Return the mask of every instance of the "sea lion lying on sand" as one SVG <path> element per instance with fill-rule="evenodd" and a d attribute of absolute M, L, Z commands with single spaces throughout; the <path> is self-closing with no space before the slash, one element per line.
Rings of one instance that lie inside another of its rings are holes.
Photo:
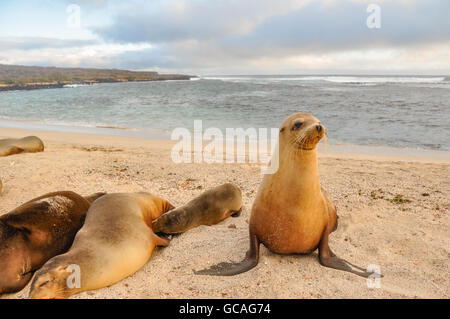
<path fill-rule="evenodd" d="M 188 230 L 201 225 L 214 225 L 231 216 L 236 217 L 240 215 L 242 207 L 242 199 L 241 190 L 236 186 L 230 183 L 227 183 L 206 191 L 199 196 L 183 206 L 175 209 L 165 214 L 153 221 L 153 230 L 155 233 L 176 234 L 182 233 Z"/>
<path fill-rule="evenodd" d="M 76 234 L 83 224 L 87 212 L 92 202 L 105 193 L 98 193 L 85 198 L 73 192 L 53 192 L 34 199 L 24 204 L 7 214 L 0 216 L 0 294 L 17 292 L 23 289 L 32 277 L 33 273 L 43 265 L 49 259 L 68 250 L 71 245 Z"/>
<path fill-rule="evenodd" d="M 169 202 L 148 193 L 120 193 L 106 195 L 96 201 L 90 208 L 84 225 L 76 236 L 72 246 L 68 252 L 50 259 L 36 274 L 31 285 L 30 298 L 46 299 L 51 298 L 67 298 L 79 292 L 103 288 L 114 284 L 136 272 L 148 262 L 156 246 L 168 246 L 169 240 L 158 237 L 151 229 L 153 219 L 174 208 Z M 80 285 L 68 286 L 68 280 L 72 269 L 79 269 Z"/>
<path fill-rule="evenodd" d="M 26 152 L 31 153 L 44 151 L 44 145 L 42 141 L 38 137 L 34 136 L 29 136 L 19 139 L 4 139 L 0 140 L 0 156 L 7 156 L 21 153 Z"/>

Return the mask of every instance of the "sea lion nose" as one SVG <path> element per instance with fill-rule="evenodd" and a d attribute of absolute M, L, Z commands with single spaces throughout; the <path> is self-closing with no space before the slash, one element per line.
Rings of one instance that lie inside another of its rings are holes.
<path fill-rule="evenodd" d="M 318 132 L 321 132 L 322 130 L 322 126 L 320 125 L 316 125 L 316 128 Z"/>

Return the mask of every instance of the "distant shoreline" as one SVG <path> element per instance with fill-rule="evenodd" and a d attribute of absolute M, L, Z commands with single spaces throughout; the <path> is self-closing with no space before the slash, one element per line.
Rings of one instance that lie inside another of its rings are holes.
<path fill-rule="evenodd" d="M 183 80 L 191 80 L 192 78 L 196 78 L 196 76 L 180 75 L 175 75 L 168 77 L 162 75 L 156 78 L 143 80 L 117 80 L 113 79 L 92 81 L 81 81 L 69 82 L 47 83 L 37 83 L 15 84 L 8 85 L 4 84 L 0 84 L 0 92 L 6 91 L 27 90 L 48 89 L 59 88 L 63 88 L 67 86 L 74 85 L 91 85 L 101 83 L 112 83 L 135 82 L 147 82 L 160 81 Z"/>
<path fill-rule="evenodd" d="M 72 85 L 90 85 L 98 83 L 111 83 L 132 82 L 155 81 L 180 80 L 189 80 L 198 76 L 175 74 L 162 74 L 152 71 L 132 71 L 116 69 L 100 69 L 78 68 L 43 67 L 12 65 L 6 65 L 0 64 L 0 91 L 45 89 L 56 88 L 61 88 Z"/>

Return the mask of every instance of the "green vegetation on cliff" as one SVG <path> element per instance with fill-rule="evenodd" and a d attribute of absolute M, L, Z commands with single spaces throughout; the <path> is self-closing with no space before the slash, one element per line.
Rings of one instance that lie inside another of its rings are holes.
<path fill-rule="evenodd" d="M 30 86 L 37 89 L 39 85 L 56 85 L 76 83 L 114 82 L 133 81 L 150 81 L 173 80 L 188 80 L 193 77 L 188 75 L 168 74 L 159 74 L 156 72 L 143 72 L 114 69 L 98 69 L 76 68 L 40 67 L 21 66 L 15 65 L 4 65 L 0 64 L 0 84 L 17 88 Z"/>

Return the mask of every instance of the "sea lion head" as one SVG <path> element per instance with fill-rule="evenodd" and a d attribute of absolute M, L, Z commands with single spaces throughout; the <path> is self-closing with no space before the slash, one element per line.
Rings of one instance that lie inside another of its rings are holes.
<path fill-rule="evenodd" d="M 293 148 L 294 149 L 307 150 L 311 150 L 315 149 L 320 140 L 326 135 L 326 129 L 320 121 L 312 115 L 308 113 L 295 113 L 286 118 L 281 125 L 279 134 L 280 142 Z"/>
<path fill-rule="evenodd" d="M 49 264 L 44 265 L 44 267 L 36 273 L 31 285 L 29 296 L 30 299 L 64 299 L 70 297 L 73 293 L 72 289 L 68 287 L 68 277 L 72 274 L 68 270 L 68 266 L 51 260 Z"/>

